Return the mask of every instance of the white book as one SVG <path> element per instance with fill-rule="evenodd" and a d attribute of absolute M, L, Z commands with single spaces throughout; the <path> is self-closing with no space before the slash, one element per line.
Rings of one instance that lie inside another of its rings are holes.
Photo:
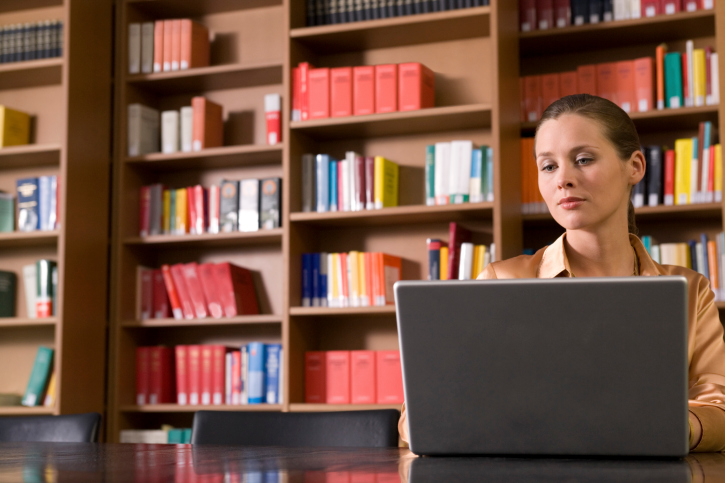
<path fill-rule="evenodd" d="M 182 152 L 191 152 L 193 149 L 193 108 L 190 106 L 180 108 L 180 144 Z"/>
<path fill-rule="evenodd" d="M 227 352 L 225 356 L 225 404 L 229 405 L 232 404 L 232 376 L 233 356 L 231 352 Z"/>
<path fill-rule="evenodd" d="M 491 243 L 488 251 L 490 254 L 490 262 L 492 263 L 496 261 L 496 247 L 495 243 Z"/>
<path fill-rule="evenodd" d="M 162 123 L 161 136 L 162 152 L 167 154 L 179 152 L 180 142 L 179 136 L 180 132 L 179 123 L 180 112 L 175 110 L 163 111 L 161 117 Z"/>
<path fill-rule="evenodd" d="M 470 280 L 472 277 L 473 261 L 473 257 L 474 245 L 471 243 L 462 243 L 461 248 L 459 264 L 459 273 L 458 280 Z"/>
<path fill-rule="evenodd" d="M 654 261 L 661 264 L 661 255 L 660 246 L 658 245 L 653 245 L 651 248 L 652 252 L 651 256 Z"/>
<path fill-rule="evenodd" d="M 159 150 L 159 124 L 160 118 L 158 110 L 139 104 L 130 104 L 128 107 L 128 156 L 132 157 L 160 151 Z"/>
<path fill-rule="evenodd" d="M 703 9 L 705 9 L 709 10 L 714 9 L 714 6 L 715 0 L 703 0 Z"/>
<path fill-rule="evenodd" d="M 351 207 L 350 202 L 351 198 L 350 189 L 350 171 L 349 167 L 352 163 L 347 158 L 339 161 L 338 167 L 341 171 L 341 181 L 340 186 L 338 186 L 339 193 L 338 200 L 342 198 L 342 206 L 339 206 L 339 211 L 351 211 Z"/>
<path fill-rule="evenodd" d="M 710 68 L 711 76 L 711 105 L 717 105 L 720 103 L 719 88 L 719 68 L 718 53 L 713 52 L 710 58 L 711 64 Z"/>
<path fill-rule="evenodd" d="M 57 209 L 58 194 L 57 189 L 57 176 L 50 176 L 50 206 L 48 226 L 48 230 L 54 230 L 58 228 Z"/>
<path fill-rule="evenodd" d="M 435 183 L 434 183 L 436 203 L 437 205 L 448 204 L 449 188 L 449 174 L 451 166 L 450 162 L 451 150 L 451 145 L 447 142 L 435 143 L 435 160 L 436 160 L 434 169 Z"/>
<path fill-rule="evenodd" d="M 447 189 L 449 197 L 449 203 L 453 204 L 462 202 L 462 198 L 458 196 L 463 194 L 459 190 L 459 179 L 462 166 L 461 154 L 455 142 L 451 142 L 449 145 L 449 164 Z"/>
<path fill-rule="evenodd" d="M 685 104 L 686 107 L 690 107 L 694 106 L 694 68 L 694 42 L 691 40 L 686 41 L 687 63 L 687 72 L 688 88 L 686 93 Z"/>
<path fill-rule="evenodd" d="M 141 72 L 141 23 L 130 23 L 128 26 L 128 70 L 129 74 L 137 74 Z"/>
<path fill-rule="evenodd" d="M 666 265 L 677 265 L 677 243 L 663 243 L 659 245 L 660 251 L 661 264 Z"/>
<path fill-rule="evenodd" d="M 697 203 L 701 202 L 699 188 L 700 186 L 698 178 L 699 161 L 693 152 L 693 156 L 691 161 L 690 182 L 690 203 Z"/>
<path fill-rule="evenodd" d="M 644 194 L 642 193 L 634 193 L 632 201 L 634 208 L 644 207 Z"/>
<path fill-rule="evenodd" d="M 38 209 L 40 229 L 42 231 L 48 231 L 52 229 L 49 228 L 50 220 L 51 198 L 51 176 L 40 176 L 38 179 Z"/>
<path fill-rule="evenodd" d="M 328 254 L 323 251 L 320 255 L 319 280 L 323 280 L 323 276 L 326 281 L 328 278 L 328 268 L 327 270 L 328 262 Z M 321 296 L 319 301 L 321 307 L 326 307 L 328 304 L 328 299 L 326 293 Z"/>
<path fill-rule="evenodd" d="M 697 1 L 693 0 L 685 0 L 683 6 L 685 11 L 690 12 L 692 12 L 697 11 L 698 3 Z"/>
<path fill-rule="evenodd" d="M 26 305 L 27 317 L 33 319 L 37 318 L 36 310 L 37 288 L 37 273 L 36 264 L 31 264 L 22 267 Z"/>
<path fill-rule="evenodd" d="M 641 0 L 629 0 L 630 14 L 630 18 L 634 19 L 638 19 L 641 18 L 642 14 L 641 9 Z"/>
<path fill-rule="evenodd" d="M 471 162 L 473 147 L 473 141 L 453 141 L 451 144 L 451 151 L 454 152 L 458 163 L 457 185 L 455 194 L 457 198 L 455 202 L 460 203 L 465 201 L 465 195 L 468 195 L 470 191 L 471 169 Z"/>
<path fill-rule="evenodd" d="M 616 21 L 630 19 L 630 9 L 629 0 L 614 0 L 613 5 L 614 20 Z"/>
<path fill-rule="evenodd" d="M 141 25 L 141 73 L 153 73 L 154 40 L 154 22 L 146 22 Z"/>
<path fill-rule="evenodd" d="M 703 246 L 701 242 L 696 242 L 696 256 L 698 272 L 704 276 L 705 274 L 705 266 L 704 251 Z"/>

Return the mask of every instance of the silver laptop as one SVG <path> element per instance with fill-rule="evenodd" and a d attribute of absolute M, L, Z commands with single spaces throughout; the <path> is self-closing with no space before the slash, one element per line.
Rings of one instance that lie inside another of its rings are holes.
<path fill-rule="evenodd" d="M 683 277 L 653 277 L 494 280 L 484 281 L 402 281 L 394 285 L 411 450 L 416 454 L 577 455 L 680 457 L 688 453 L 687 356 L 687 280 Z"/>

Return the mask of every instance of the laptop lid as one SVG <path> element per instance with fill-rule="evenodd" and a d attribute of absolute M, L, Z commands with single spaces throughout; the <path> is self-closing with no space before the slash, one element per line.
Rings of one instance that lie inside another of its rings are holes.
<path fill-rule="evenodd" d="M 602 455 L 615 456 L 682 456 L 688 453 L 687 356 L 687 280 L 683 277 L 651 277 L 530 279 L 477 281 L 402 281 L 394 285 L 411 450 L 418 454 Z"/>

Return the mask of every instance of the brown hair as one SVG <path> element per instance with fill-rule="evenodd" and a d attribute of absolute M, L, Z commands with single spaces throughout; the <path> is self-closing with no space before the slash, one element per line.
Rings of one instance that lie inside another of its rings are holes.
<path fill-rule="evenodd" d="M 614 103 L 603 98 L 587 94 L 577 94 L 564 97 L 552 103 L 544 112 L 536 127 L 536 134 L 547 120 L 554 120 L 565 114 L 576 114 L 597 121 L 602 127 L 602 133 L 613 145 L 620 159 L 624 161 L 628 160 L 635 151 L 641 150 L 640 140 L 633 122 L 626 112 Z M 628 232 L 637 235 L 633 203 L 630 199 L 628 210 Z"/>

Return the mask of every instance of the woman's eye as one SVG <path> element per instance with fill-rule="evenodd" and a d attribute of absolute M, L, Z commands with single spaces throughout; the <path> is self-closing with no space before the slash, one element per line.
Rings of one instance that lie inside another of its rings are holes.
<path fill-rule="evenodd" d="M 592 159 L 590 158 L 579 158 L 578 160 L 577 158 L 577 163 L 581 165 L 586 165 L 591 163 Z"/>
<path fill-rule="evenodd" d="M 554 168 L 555 170 L 555 165 L 546 165 L 541 168 L 543 172 L 553 172 Z"/>

